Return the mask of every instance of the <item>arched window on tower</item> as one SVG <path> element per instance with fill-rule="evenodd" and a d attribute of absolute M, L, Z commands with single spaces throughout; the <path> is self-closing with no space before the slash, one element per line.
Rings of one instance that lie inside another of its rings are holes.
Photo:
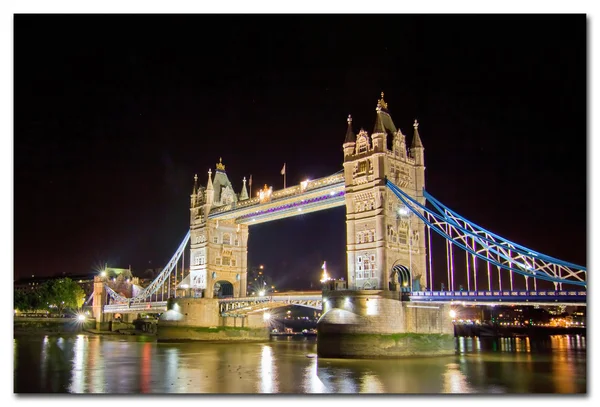
<path fill-rule="evenodd" d="M 367 259 L 365 259 L 363 263 L 364 267 L 364 278 L 371 278 L 371 274 L 370 261 Z"/>
<path fill-rule="evenodd" d="M 223 244 L 231 245 L 231 235 L 227 233 L 223 234 Z"/>
<path fill-rule="evenodd" d="M 399 230 L 398 233 L 398 242 L 401 244 L 407 244 L 407 231 L 405 230 Z"/>
<path fill-rule="evenodd" d="M 365 135 L 361 135 L 363 136 L 360 136 L 357 142 L 356 149 L 356 153 L 359 154 L 364 153 L 368 151 L 368 139 Z"/>
<path fill-rule="evenodd" d="M 364 160 L 358 163 L 358 167 L 357 174 L 364 174 L 367 172 L 368 168 L 368 161 Z"/>

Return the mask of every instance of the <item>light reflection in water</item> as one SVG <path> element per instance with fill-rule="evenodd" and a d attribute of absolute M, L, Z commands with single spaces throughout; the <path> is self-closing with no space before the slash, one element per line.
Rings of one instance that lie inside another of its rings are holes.
<path fill-rule="evenodd" d="M 275 365 L 271 346 L 263 345 L 262 348 L 261 359 L 260 380 L 260 393 L 272 393 L 277 392 L 277 385 L 278 381 L 275 369 Z"/>
<path fill-rule="evenodd" d="M 74 345 L 73 352 L 72 375 L 70 388 L 70 392 L 75 393 L 84 393 L 84 385 L 87 360 L 86 348 L 85 344 L 87 336 L 81 335 L 77 335 Z"/>
<path fill-rule="evenodd" d="M 43 340 L 42 344 L 41 359 L 40 363 L 41 377 L 41 381 L 42 383 L 46 383 L 47 377 L 46 378 L 46 374 L 48 367 L 48 352 L 49 340 L 47 335 L 46 335 Z"/>
<path fill-rule="evenodd" d="M 90 392 L 95 393 L 103 393 L 105 390 L 104 382 L 105 370 L 101 348 L 100 337 L 93 337 L 89 339 L 87 344 L 89 348 L 88 355 L 89 360 L 88 363 L 88 368 L 92 375 Z"/>
<path fill-rule="evenodd" d="M 552 375 L 557 391 L 561 393 L 573 393 L 575 389 L 573 381 L 569 379 L 565 380 L 565 378 L 570 378 L 574 376 L 575 372 L 572 364 L 569 355 L 572 352 L 571 345 L 567 336 L 557 335 L 550 337 L 552 345 L 552 347 L 559 350 L 558 356 L 552 359 L 552 367 L 553 373 Z"/>
<path fill-rule="evenodd" d="M 444 383 L 443 392 L 448 393 L 468 393 L 472 392 L 470 387 L 465 376 L 461 372 L 458 364 L 454 363 L 451 363 L 446 365 L 447 370 L 444 374 Z"/>
<path fill-rule="evenodd" d="M 303 381 L 303 388 L 304 392 L 309 393 L 322 393 L 327 392 L 327 389 L 323 383 L 318 376 L 318 372 L 317 368 L 318 366 L 316 356 L 310 360 L 310 364 L 306 366 L 304 370 Z"/>
<path fill-rule="evenodd" d="M 360 390 L 359 388 L 360 393 L 381 393 L 385 391 L 383 386 L 381 382 L 377 376 L 373 374 L 367 373 L 362 377 L 360 385 Z"/>
<path fill-rule="evenodd" d="M 64 338 L 62 351 L 57 345 L 59 337 L 43 338 L 17 338 L 15 360 L 15 391 L 19 393 L 33 391 L 111 393 L 279 393 L 368 393 L 423 394 L 446 393 L 579 393 L 586 392 L 585 337 L 577 337 L 480 339 L 467 337 L 462 341 L 464 352 L 454 356 L 398 360 L 328 359 L 305 357 L 316 351 L 316 342 L 290 341 L 285 343 L 251 344 L 214 344 L 196 343 L 163 345 L 134 339 L 89 336 Z"/>
<path fill-rule="evenodd" d="M 177 383 L 179 351 L 179 348 L 173 347 L 165 350 L 166 356 L 166 368 L 164 369 L 165 373 L 165 383 L 168 387 L 172 383 Z M 176 390 L 171 388 L 171 392 Z"/>
<path fill-rule="evenodd" d="M 151 392 L 150 384 L 151 376 L 151 358 L 152 344 L 149 342 L 142 344 L 142 356 L 140 360 L 140 375 L 141 373 L 140 382 L 140 389 L 142 393 L 147 393 Z"/>

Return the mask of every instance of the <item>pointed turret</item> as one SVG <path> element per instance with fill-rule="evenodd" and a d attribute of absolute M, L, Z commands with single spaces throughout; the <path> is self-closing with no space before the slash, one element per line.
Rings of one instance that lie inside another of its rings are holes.
<path fill-rule="evenodd" d="M 414 129 L 414 133 L 411 148 L 418 148 L 416 147 L 424 148 L 419 135 L 418 128 L 419 124 L 416 118 L 413 125 Z"/>
<path fill-rule="evenodd" d="M 353 131 L 352 126 L 352 118 L 350 114 L 347 119 L 348 125 L 344 144 L 349 143 L 355 143 L 356 141 L 356 137 Z"/>
<path fill-rule="evenodd" d="M 209 167 L 208 175 L 208 179 L 207 188 L 205 189 L 213 191 L 212 175 L 212 171 Z"/>
<path fill-rule="evenodd" d="M 411 156 L 415 159 L 415 163 L 420 166 L 424 166 L 424 148 L 419 135 L 418 128 L 419 124 L 416 118 L 413 125 L 414 129 L 414 133 L 412 143 L 410 150 Z"/>
<path fill-rule="evenodd" d="M 248 193 L 246 187 L 246 179 L 244 176 L 243 181 L 243 186 L 240 195 L 239 200 L 244 200 L 248 199 Z"/>
<path fill-rule="evenodd" d="M 348 125 L 345 141 L 343 144 L 344 158 L 348 157 L 352 155 L 355 147 L 356 141 L 356 137 L 353 131 L 352 126 L 352 118 L 350 114 L 347 119 Z"/>
<path fill-rule="evenodd" d="M 381 115 L 380 114 L 380 107 L 378 103 L 377 109 L 377 113 L 374 128 L 372 134 L 382 133 L 385 134 L 385 128 L 383 124 Z"/>
<path fill-rule="evenodd" d="M 193 191 L 190 197 L 191 199 L 191 206 L 192 208 L 196 206 L 197 198 L 197 174 L 195 174 L 194 179 L 194 184 Z"/>
<path fill-rule="evenodd" d="M 211 179 L 212 174 L 212 170 L 210 169 L 209 168 L 208 175 L 208 180 L 206 190 L 206 204 L 211 205 L 212 205 L 214 198 L 214 192 L 212 178 Z"/>

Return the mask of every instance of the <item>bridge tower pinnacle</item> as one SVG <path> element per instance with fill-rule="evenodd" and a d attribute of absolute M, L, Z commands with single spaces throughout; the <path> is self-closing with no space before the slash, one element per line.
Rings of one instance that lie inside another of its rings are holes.
<path fill-rule="evenodd" d="M 386 177 L 414 197 L 422 198 L 422 189 L 424 185 L 424 161 L 422 144 L 418 135 L 414 138 L 411 154 L 407 155 L 405 138 L 401 131 L 396 129 L 389 112 L 383 93 L 377 103 L 375 125 L 371 138 L 363 128 L 358 135 L 347 136 L 351 131 L 351 117 L 345 141 L 343 145 L 347 236 L 347 268 L 349 289 L 372 289 L 397 290 L 399 283 L 405 291 L 422 289 L 425 285 L 426 254 L 423 223 L 416 217 L 403 210 L 397 199 L 385 186 Z M 392 150 L 388 149 L 388 136 L 393 137 Z"/>

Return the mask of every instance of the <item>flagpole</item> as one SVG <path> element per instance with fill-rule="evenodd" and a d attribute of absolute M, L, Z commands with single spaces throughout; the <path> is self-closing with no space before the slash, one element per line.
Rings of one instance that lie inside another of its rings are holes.
<path fill-rule="evenodd" d="M 286 187 L 286 174 L 287 172 L 286 163 L 284 163 L 284 190 Z"/>
<path fill-rule="evenodd" d="M 249 183 L 250 193 L 249 197 L 252 198 L 252 174 L 250 174 Z"/>

